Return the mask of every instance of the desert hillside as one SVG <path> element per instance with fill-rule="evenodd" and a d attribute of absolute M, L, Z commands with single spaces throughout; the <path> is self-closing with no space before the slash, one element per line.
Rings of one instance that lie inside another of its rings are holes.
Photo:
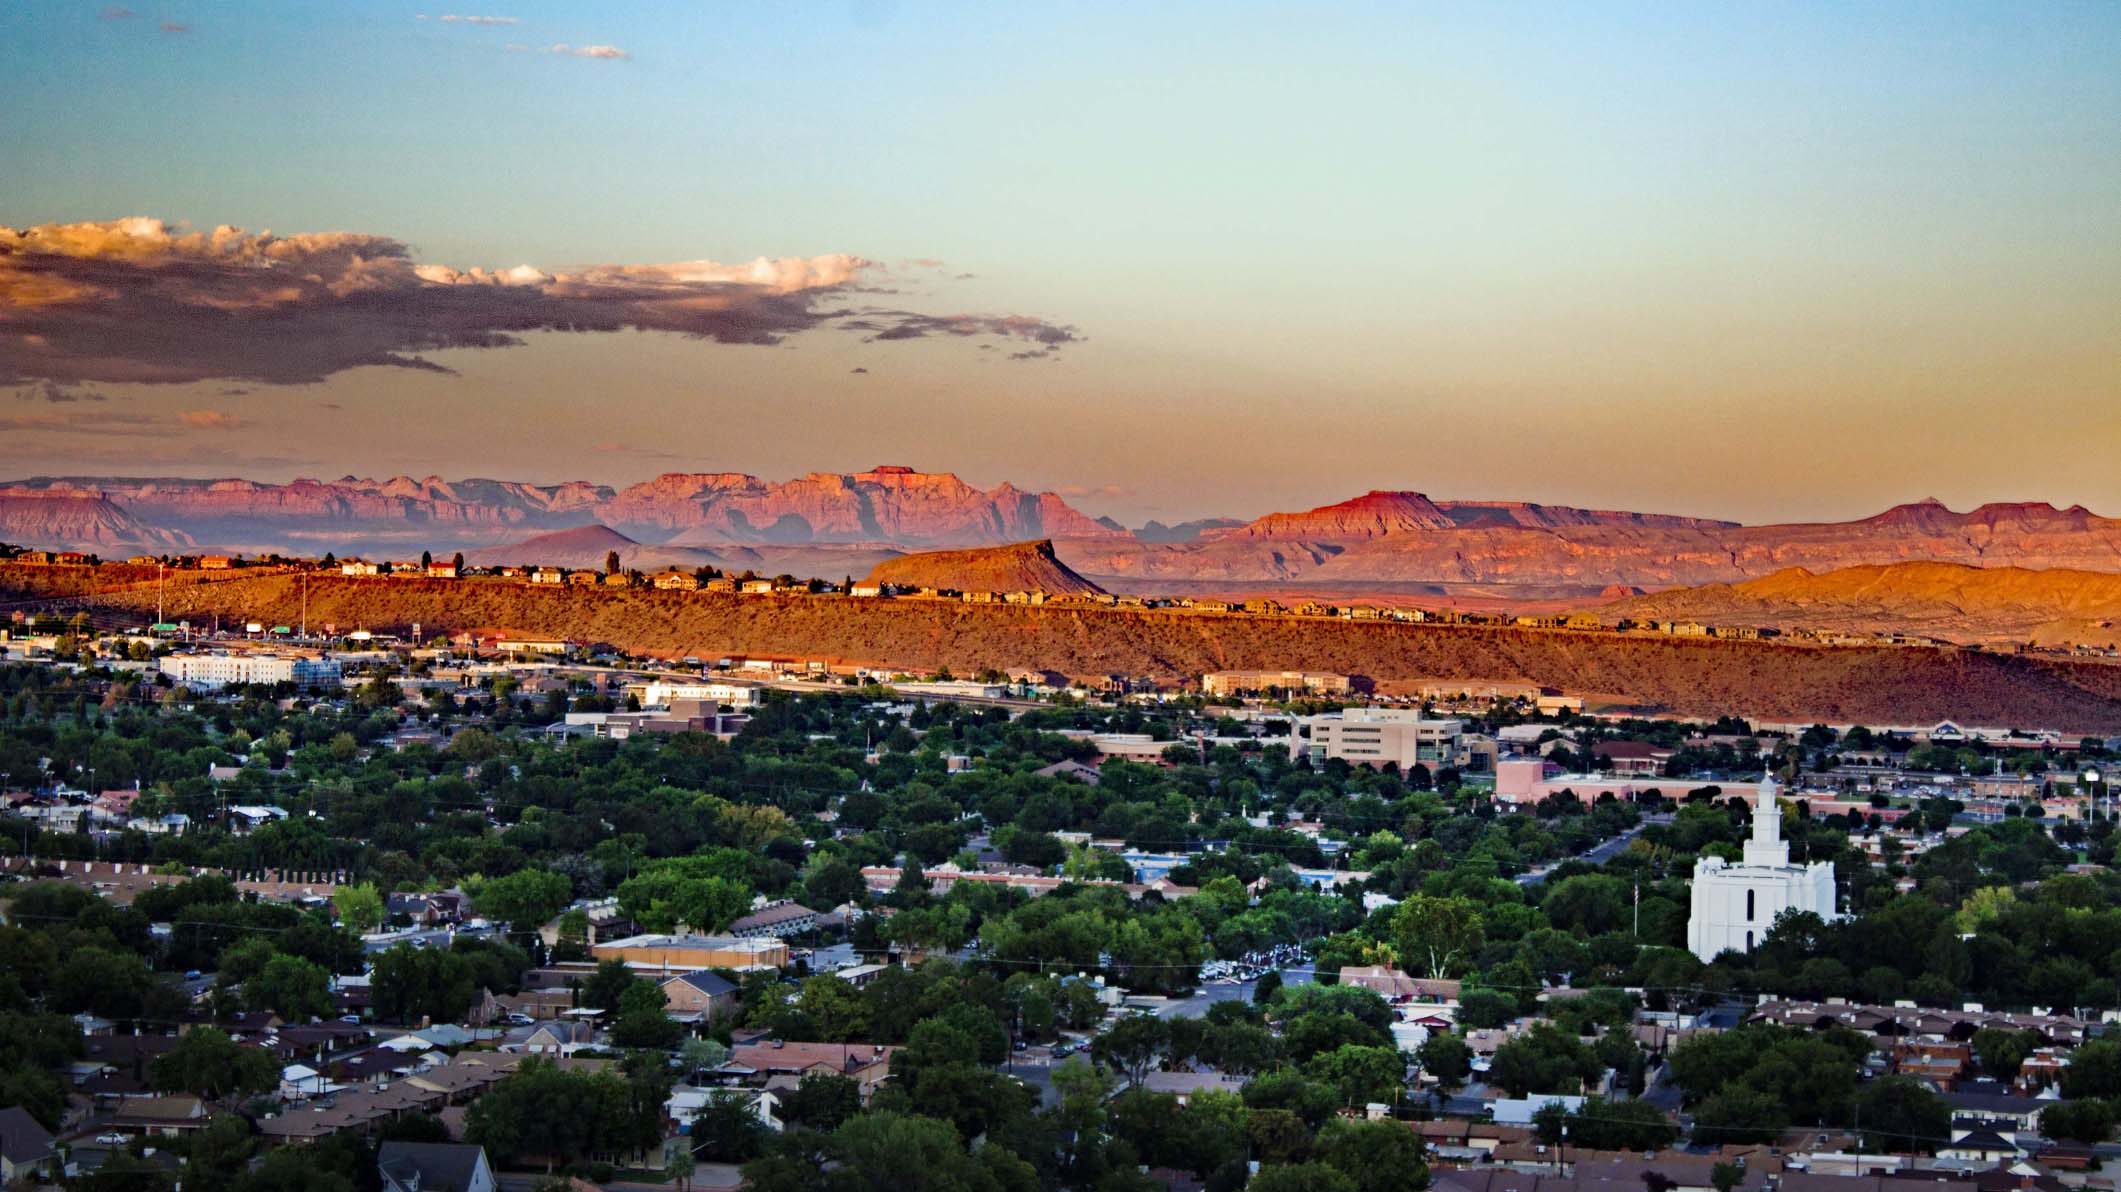
<path fill-rule="evenodd" d="M 944 600 L 758 597 L 592 589 L 541 590 L 501 581 L 350 580 L 318 576 L 308 582 L 308 622 L 391 631 L 418 621 L 432 630 L 489 627 L 599 641 L 668 656 L 744 653 L 926 668 L 1039 667 L 1078 677 L 1120 673 L 1190 678 L 1206 670 L 1308 668 L 1386 679 L 1410 677 L 1531 680 L 1578 692 L 1616 693 L 1638 708 L 1694 715 L 1741 714 L 1766 719 L 1910 724 L 1951 718 L 1982 725 L 2055 727 L 2071 732 L 2121 732 L 2121 667 L 2092 661 L 1926 648 L 1826 648 L 1711 640 L 1679 641 L 1607 634 L 1261 617 L 1072 606 L 971 605 Z M 262 575 L 170 592 L 171 619 L 211 614 L 285 622 L 300 613 L 297 581 L 288 575 Z M 110 603 L 152 609 L 152 588 L 113 595 Z"/>
<path fill-rule="evenodd" d="M 1607 603 L 1593 610 L 1607 620 L 1692 620 L 1715 624 L 1856 631 L 1902 631 L 1964 642 L 2024 642 L 2111 645 L 2121 636 L 2121 575 L 2071 570 L 2036 570 L 2014 567 L 1983 568 L 1940 561 L 1850 567 L 1821 573 L 1794 567 L 1756 580 L 1674 590 Z"/>
<path fill-rule="evenodd" d="M 986 548 L 915 553 L 886 560 L 870 571 L 867 578 L 873 582 L 911 587 L 993 592 L 1043 592 L 1049 595 L 1099 594 L 1102 590 L 1058 561 L 1050 539 Z"/>

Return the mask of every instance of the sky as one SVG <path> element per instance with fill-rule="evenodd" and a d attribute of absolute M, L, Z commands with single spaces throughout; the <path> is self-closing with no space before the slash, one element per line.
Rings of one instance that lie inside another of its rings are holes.
<path fill-rule="evenodd" d="M 1323 5 L 775 3 L 296 3 L 11 0 L 0 17 L 0 474 L 319 476 L 405 474 L 628 483 L 667 471 L 745 471 L 773 478 L 894 463 L 1045 490 L 1129 523 L 1306 508 L 1378 488 L 1775 521 L 1863 516 L 1903 500 L 2046 500 L 2121 516 L 2121 5 L 1900 3 Z"/>

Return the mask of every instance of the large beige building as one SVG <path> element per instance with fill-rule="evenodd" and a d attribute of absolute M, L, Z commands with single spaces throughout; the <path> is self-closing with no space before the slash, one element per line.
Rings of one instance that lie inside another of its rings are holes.
<path fill-rule="evenodd" d="M 1343 695 L 1351 690 L 1348 676 L 1329 672 L 1233 670 L 1203 674 L 1202 689 L 1206 695 L 1229 696 L 1263 692 L 1275 689 L 1293 692 L 1333 695 Z"/>
<path fill-rule="evenodd" d="M 1351 708 L 1339 712 L 1296 718 L 1290 744 L 1292 758 L 1300 761 L 1311 758 L 1344 760 L 1352 764 L 1380 767 L 1390 762 L 1403 771 L 1419 764 L 1431 770 L 1462 763 L 1464 722 L 1456 719 L 1428 718 L 1415 709 Z"/>
<path fill-rule="evenodd" d="M 591 952 L 596 960 L 621 959 L 633 968 L 667 974 L 708 969 L 728 969 L 740 972 L 788 966 L 789 947 L 779 939 L 718 936 L 638 935 L 591 945 Z"/>

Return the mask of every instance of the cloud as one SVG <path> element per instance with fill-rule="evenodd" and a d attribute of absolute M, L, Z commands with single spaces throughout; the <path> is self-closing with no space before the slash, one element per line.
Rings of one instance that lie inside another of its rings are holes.
<path fill-rule="evenodd" d="M 1019 361 L 1054 358 L 1064 345 L 1081 342 L 1082 337 L 1076 328 L 1029 316 L 960 314 L 937 316 L 897 310 L 869 310 L 846 322 L 847 328 L 869 332 L 868 341 L 899 341 L 941 336 L 965 338 L 979 336 L 1027 342 L 1032 346 L 1010 353 L 1009 359 Z"/>
<path fill-rule="evenodd" d="M 682 453 L 662 449 L 637 446 L 614 441 L 604 441 L 596 444 L 592 450 L 597 453 L 635 458 L 667 460 L 689 458 Z"/>
<path fill-rule="evenodd" d="M 226 411 L 210 409 L 194 409 L 182 412 L 179 416 L 179 421 L 189 428 L 212 430 L 237 430 L 247 424 L 247 420 Z"/>
<path fill-rule="evenodd" d="M 416 262 L 401 241 L 353 231 L 279 236 L 224 226 L 198 233 L 138 216 L 124 220 L 0 229 L 0 387 L 35 382 L 183 383 L 195 381 L 309 383 L 351 368 L 376 365 L 447 373 L 423 354 L 445 349 L 514 347 L 530 331 L 662 331 L 729 344 L 772 345 L 803 332 L 838 326 L 883 341 L 977 336 L 1050 350 L 1080 339 L 1075 329 L 1022 315 L 947 314 L 844 307 L 871 263 L 848 253 L 725 264 L 704 260 L 659 264 L 605 264 L 551 273 L 526 265 L 495 271 Z"/>
<path fill-rule="evenodd" d="M 99 15 L 103 20 L 112 21 L 120 21 L 130 19 L 137 15 L 132 9 L 122 5 L 113 4 L 102 9 Z"/>
<path fill-rule="evenodd" d="M 16 395 L 19 400 L 40 400 L 53 404 L 68 404 L 82 402 L 103 402 L 107 400 L 106 395 L 86 387 L 49 380 L 43 380 L 25 386 L 17 391 Z"/>
<path fill-rule="evenodd" d="M 850 370 L 851 374 L 868 374 L 870 370 L 865 367 L 856 366 Z"/>
<path fill-rule="evenodd" d="M 571 46 L 565 43 L 558 43 L 549 47 L 547 52 L 556 55 L 593 59 L 612 60 L 623 60 L 631 57 L 630 53 L 612 45 L 595 45 Z"/>
<path fill-rule="evenodd" d="M 1055 490 L 1059 495 L 1070 498 L 1091 497 L 1122 497 L 1131 495 L 1133 490 L 1118 484 L 1106 484 L 1097 486 L 1073 485 L 1064 486 Z"/>
<path fill-rule="evenodd" d="M 166 21 L 160 24 L 159 29 L 166 34 L 184 34 L 191 32 L 191 26 L 186 23 Z"/>
<path fill-rule="evenodd" d="M 70 411 L 6 416 L 0 416 L 0 432 L 19 433 L 50 432 L 90 432 L 99 436 L 163 436 L 168 432 L 158 419 L 146 414 Z"/>
<path fill-rule="evenodd" d="M 458 23 L 483 26 L 512 26 L 520 23 L 518 18 L 506 16 L 445 14 L 437 18 L 444 23 Z"/>

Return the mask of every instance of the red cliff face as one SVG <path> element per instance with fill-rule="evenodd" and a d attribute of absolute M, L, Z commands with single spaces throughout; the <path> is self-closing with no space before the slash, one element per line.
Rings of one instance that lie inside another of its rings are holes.
<path fill-rule="evenodd" d="M 598 508 L 601 519 L 633 536 L 692 546 L 764 543 L 892 543 L 912 545 L 992 545 L 1037 536 L 1125 539 L 1125 534 L 1102 526 L 1049 493 L 1030 493 L 1007 484 L 983 492 L 952 474 L 929 474 L 895 466 L 850 474 L 814 473 L 786 482 L 767 482 L 751 476 L 670 474 L 624 490 Z"/>
<path fill-rule="evenodd" d="M 948 473 L 929 474 L 900 466 L 847 474 L 815 473 L 781 483 L 739 473 L 669 473 L 619 491 L 580 482 L 545 485 L 482 479 L 449 481 L 438 477 L 300 479 L 283 485 L 242 480 L 44 478 L 24 483 L 27 490 L 107 499 L 143 522 L 189 535 L 199 542 L 249 550 L 276 549 L 303 551 L 498 546 L 535 534 L 602 522 L 644 543 L 678 546 L 888 544 L 914 547 L 992 545 L 1046 536 L 1125 540 L 1128 535 L 1085 516 L 1055 494 L 1028 492 L 1007 484 L 983 491 Z"/>

